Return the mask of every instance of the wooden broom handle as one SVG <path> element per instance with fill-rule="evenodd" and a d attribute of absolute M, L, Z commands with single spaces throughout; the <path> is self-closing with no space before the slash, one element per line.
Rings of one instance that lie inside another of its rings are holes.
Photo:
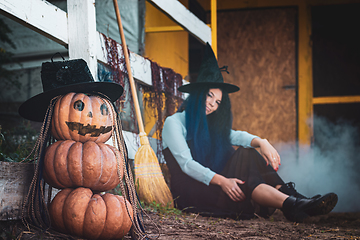
<path fill-rule="evenodd" d="M 129 78 L 129 79 L 131 90 L 132 95 L 135 108 L 136 115 L 138 123 L 139 131 L 140 133 L 144 133 L 144 126 L 141 114 L 136 88 L 134 80 L 132 73 L 131 68 L 128 51 L 124 34 L 120 13 L 118 6 L 117 0 L 113 0 L 115 10 L 118 23 L 119 30 L 122 43 L 123 52 L 124 52 L 125 61 Z"/>

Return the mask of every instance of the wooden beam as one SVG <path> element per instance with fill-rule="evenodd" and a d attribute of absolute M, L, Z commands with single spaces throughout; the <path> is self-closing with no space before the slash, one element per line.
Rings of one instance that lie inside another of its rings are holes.
<path fill-rule="evenodd" d="M 152 4 L 161 10 L 178 24 L 185 29 L 191 34 L 202 42 L 204 43 L 209 42 L 211 45 L 211 30 L 205 23 L 200 20 L 184 6 L 180 2 L 176 0 L 147 0 Z"/>
<path fill-rule="evenodd" d="M 211 0 L 211 31 L 212 43 L 211 45 L 215 56 L 217 59 L 217 0 Z"/>
<path fill-rule="evenodd" d="M 81 58 L 86 61 L 94 79 L 98 80 L 97 71 L 97 59 L 96 57 L 97 39 L 95 5 L 95 0 L 67 0 L 68 26 L 68 30 L 69 40 L 68 44 L 69 48 L 69 59 L 77 59 Z"/>
<path fill-rule="evenodd" d="M 185 31 L 185 29 L 180 26 L 164 26 L 162 27 L 146 27 L 145 30 L 146 33 L 150 33 L 167 32 L 172 32 L 181 31 Z"/>
<path fill-rule="evenodd" d="M 312 81 L 313 83 L 312 70 L 312 60 L 311 27 L 311 16 L 310 7 L 304 2 L 299 5 L 299 15 L 298 19 L 299 23 L 299 34 L 298 57 L 298 126 L 298 136 L 300 144 L 305 144 L 310 145 L 313 134 L 313 103 L 312 105 L 313 88 Z"/>
<path fill-rule="evenodd" d="M 180 26 L 161 26 L 157 27 L 146 27 L 145 30 L 146 33 L 152 33 L 169 32 L 173 32 L 186 31 L 185 29 Z M 208 23 L 207 26 L 211 27 L 210 23 L 209 25 Z M 212 32 L 212 39 L 213 37 L 213 30 Z M 212 42 L 214 42 L 213 39 Z"/>
<path fill-rule="evenodd" d="M 350 103 L 359 103 L 360 101 L 360 96 L 332 96 L 330 97 L 314 97 L 313 100 L 313 104 L 333 104 Z"/>
<path fill-rule="evenodd" d="M 40 0 L 10 0 L 0 0 L 0 13 L 29 28 L 47 37 L 64 46 L 67 46 L 68 42 L 67 19 L 67 13 L 63 11 L 57 7 L 46 1 Z"/>

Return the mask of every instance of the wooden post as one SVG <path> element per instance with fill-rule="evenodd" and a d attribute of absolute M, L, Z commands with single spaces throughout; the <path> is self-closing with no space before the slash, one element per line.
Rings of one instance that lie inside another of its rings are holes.
<path fill-rule="evenodd" d="M 301 2 L 299 5 L 299 44 L 298 48 L 299 50 L 298 57 L 299 55 L 298 91 L 298 110 L 299 108 L 298 117 L 298 135 L 300 144 L 305 144 L 310 145 L 312 140 L 313 132 L 313 118 L 312 120 L 313 106 L 312 102 L 313 94 L 313 88 L 312 81 L 313 83 L 312 70 L 312 54 L 311 31 L 311 24 L 309 4 L 308 6 L 306 2 Z"/>
<path fill-rule="evenodd" d="M 69 54 L 69 58 L 72 59 L 82 58 L 86 61 L 92 74 L 94 79 L 98 79 L 97 74 L 97 58 L 96 54 L 97 40 L 96 22 L 95 5 L 95 0 L 67 0 L 68 26 L 68 34 L 69 38 L 68 42 Z"/>
<path fill-rule="evenodd" d="M 215 56 L 217 59 L 217 0 L 211 0 L 211 37 L 212 41 L 211 45 Z"/>

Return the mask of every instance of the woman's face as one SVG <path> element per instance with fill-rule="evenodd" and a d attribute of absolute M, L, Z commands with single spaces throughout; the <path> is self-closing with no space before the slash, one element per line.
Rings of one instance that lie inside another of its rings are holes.
<path fill-rule="evenodd" d="M 220 89 L 216 88 L 211 88 L 213 89 L 209 89 L 209 91 L 207 95 L 205 104 L 206 108 L 206 115 L 208 115 L 216 111 L 221 103 L 222 96 L 222 92 Z"/>

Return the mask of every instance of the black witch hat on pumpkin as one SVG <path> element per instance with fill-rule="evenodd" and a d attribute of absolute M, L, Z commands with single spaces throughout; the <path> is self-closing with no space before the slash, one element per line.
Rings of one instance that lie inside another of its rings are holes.
<path fill-rule="evenodd" d="M 41 77 L 43 89 L 43 92 L 34 96 L 23 103 L 19 108 L 19 114 L 26 119 L 34 121 L 41 122 L 44 120 L 45 114 L 52 98 L 72 92 L 94 94 L 99 94 L 106 95 L 111 101 L 115 102 L 123 93 L 123 87 L 117 83 L 111 82 L 95 82 L 89 69 L 86 62 L 82 59 L 77 59 L 65 61 L 54 62 L 51 57 L 51 62 L 45 62 L 42 64 Z"/>
<path fill-rule="evenodd" d="M 187 93 L 191 93 L 192 91 L 203 87 L 218 88 L 228 93 L 232 93 L 238 91 L 239 87 L 235 85 L 227 83 L 224 83 L 223 77 L 217 61 L 213 51 L 209 43 L 206 43 L 203 60 L 202 61 L 199 72 L 196 82 L 184 85 L 178 88 L 179 91 Z"/>

